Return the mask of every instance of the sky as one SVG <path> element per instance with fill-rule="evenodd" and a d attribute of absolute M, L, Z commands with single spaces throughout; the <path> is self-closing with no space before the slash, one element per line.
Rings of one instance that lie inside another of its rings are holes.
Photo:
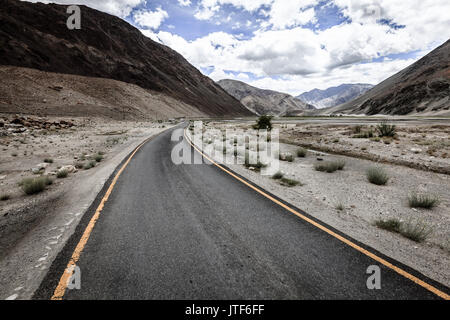
<path fill-rule="evenodd" d="M 315 88 L 324 89 L 346 83 L 367 83 L 375 85 L 413 63 L 450 38 L 450 1 L 446 0 L 61 0 L 47 1 L 38 2 L 73 3 L 84 4 L 99 10 L 118 16 L 140 29 L 142 33 L 160 43 L 167 45 L 181 54 L 192 64 L 213 80 L 232 79 L 243 81 L 257 87 L 289 93 L 295 96 Z"/>

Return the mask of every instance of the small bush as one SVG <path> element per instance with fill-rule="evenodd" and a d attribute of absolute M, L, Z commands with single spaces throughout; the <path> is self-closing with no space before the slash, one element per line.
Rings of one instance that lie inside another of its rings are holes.
<path fill-rule="evenodd" d="M 376 185 L 386 185 L 389 180 L 389 177 L 387 173 L 381 168 L 372 167 L 367 170 L 366 174 L 369 182 Z"/>
<path fill-rule="evenodd" d="M 99 163 L 100 162 L 103 160 L 103 155 L 98 154 L 94 156 L 94 160 Z"/>
<path fill-rule="evenodd" d="M 425 224 L 425 223 L 419 221 L 417 222 L 409 222 L 403 225 L 400 229 L 400 233 L 405 237 L 416 242 L 421 242 L 425 241 L 428 236 L 432 233 L 432 229 Z"/>
<path fill-rule="evenodd" d="M 75 162 L 74 166 L 78 169 L 83 169 L 85 164 L 83 163 L 85 162 L 77 161 L 79 162 Z"/>
<path fill-rule="evenodd" d="M 375 225 L 379 228 L 382 229 L 392 232 L 400 233 L 401 224 L 402 225 L 400 220 L 393 218 L 391 219 L 386 220 L 382 220 L 380 219 L 375 221 Z"/>
<path fill-rule="evenodd" d="M 281 184 L 289 187 L 292 187 L 296 186 L 301 185 L 300 181 L 295 180 L 286 178 L 282 177 L 284 178 L 281 178 Z"/>
<path fill-rule="evenodd" d="M 362 132 L 353 136 L 353 138 L 358 139 L 364 139 L 373 138 L 374 134 L 372 130 L 366 132 Z"/>
<path fill-rule="evenodd" d="M 0 201 L 6 201 L 10 199 L 11 198 L 10 195 L 6 194 L 4 194 L 0 196 Z"/>
<path fill-rule="evenodd" d="M 377 125 L 377 127 L 376 127 L 379 137 L 394 137 L 396 134 L 396 127 L 395 125 L 391 125 L 386 122 L 382 122 L 381 124 Z"/>
<path fill-rule="evenodd" d="M 429 194 L 423 194 L 414 193 L 410 194 L 408 199 L 409 205 L 412 208 L 417 208 L 432 209 L 438 205 L 440 201 L 438 196 Z"/>
<path fill-rule="evenodd" d="M 273 117 L 265 115 L 261 116 L 260 116 L 256 124 L 252 127 L 256 130 L 268 130 L 268 131 L 272 130 L 272 122 L 271 122 Z"/>
<path fill-rule="evenodd" d="M 345 161 L 339 160 L 340 161 L 325 162 L 314 164 L 316 165 L 314 167 L 316 171 L 331 173 L 333 173 L 339 170 L 343 170 L 346 164 Z"/>
<path fill-rule="evenodd" d="M 56 175 L 58 179 L 66 178 L 68 175 L 68 170 L 64 170 L 66 169 L 58 171 Z"/>
<path fill-rule="evenodd" d="M 55 161 L 53 159 L 47 158 L 43 160 L 45 161 L 43 162 L 51 164 Z"/>
<path fill-rule="evenodd" d="M 307 150 L 303 148 L 301 148 L 297 150 L 297 157 L 303 158 L 307 156 Z"/>
<path fill-rule="evenodd" d="M 288 153 L 284 153 L 279 155 L 279 160 L 284 161 L 290 162 L 294 162 L 294 156 L 292 154 Z"/>
<path fill-rule="evenodd" d="M 336 208 L 336 210 L 340 211 L 344 211 L 345 209 L 345 208 L 344 204 L 340 203 L 338 203 L 335 208 Z"/>
<path fill-rule="evenodd" d="M 280 172 L 275 173 L 272 177 L 272 179 L 277 180 L 279 180 L 283 178 L 284 176 L 284 174 L 283 173 L 279 171 Z"/>
<path fill-rule="evenodd" d="M 32 178 L 27 178 L 22 180 L 20 184 L 21 187 L 25 194 L 30 195 L 36 194 L 41 192 L 45 190 L 46 186 L 51 185 L 53 182 L 49 177 L 45 176 L 40 176 L 42 177 Z"/>
<path fill-rule="evenodd" d="M 249 158 L 249 154 L 247 151 L 245 157 L 245 162 L 244 166 L 247 168 L 251 168 L 251 167 L 255 169 L 255 171 L 259 172 L 261 169 L 266 167 L 268 166 L 259 161 L 258 160 L 256 164 L 251 164 Z"/>
<path fill-rule="evenodd" d="M 362 127 L 361 125 L 357 125 L 352 128 L 352 131 L 354 134 L 358 134 L 362 132 Z"/>
<path fill-rule="evenodd" d="M 89 161 L 89 162 L 85 164 L 83 168 L 84 170 L 88 170 L 96 166 L 96 161 Z"/>

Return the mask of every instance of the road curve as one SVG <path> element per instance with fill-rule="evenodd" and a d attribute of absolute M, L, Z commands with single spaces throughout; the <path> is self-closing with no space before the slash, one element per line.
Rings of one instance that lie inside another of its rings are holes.
<path fill-rule="evenodd" d="M 379 263 L 311 224 L 299 218 L 216 167 L 207 164 L 195 165 L 175 165 L 171 160 L 172 149 L 177 142 L 171 142 L 172 128 L 147 143 L 136 153 L 120 176 L 95 225 L 77 263 L 81 273 L 81 289 L 66 290 L 63 299 L 440 299 L 437 295 Z M 103 195 L 100 194 L 92 212 L 88 212 L 76 232 L 53 264 L 50 271 L 35 296 L 38 300 L 51 298 L 72 254 Z M 371 264 L 381 267 L 381 290 L 369 290 L 366 283 L 369 276 L 366 271 Z M 389 261 L 448 294 L 448 289 L 413 270 L 385 257 Z"/>

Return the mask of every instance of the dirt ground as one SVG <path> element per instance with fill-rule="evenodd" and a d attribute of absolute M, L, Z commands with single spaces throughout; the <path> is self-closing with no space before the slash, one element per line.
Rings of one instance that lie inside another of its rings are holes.
<path fill-rule="evenodd" d="M 390 139 L 390 143 L 368 139 L 352 138 L 354 125 L 310 124 L 276 124 L 280 131 L 280 137 L 285 143 L 280 144 L 280 154 L 292 154 L 295 158 L 294 162 L 280 161 L 280 169 L 286 178 L 297 180 L 302 184 L 294 187 L 287 187 L 271 177 L 262 175 L 251 168 L 236 164 L 227 164 L 230 168 L 260 186 L 350 236 L 448 286 L 450 281 L 450 175 L 433 171 L 450 172 L 450 162 L 447 156 L 450 152 L 449 141 L 450 125 L 399 126 L 397 138 Z M 375 221 L 393 219 L 398 219 L 405 224 L 426 226 L 431 232 L 424 242 L 419 243 L 406 238 L 400 234 L 382 230 L 375 226 Z M 411 208 L 408 203 L 408 196 L 415 192 L 432 194 L 440 199 L 439 205 L 432 210 Z M 366 176 L 367 169 L 373 167 L 382 167 L 388 174 L 390 179 L 386 186 L 379 186 L 369 183 Z M 316 171 L 314 167 L 317 163 L 340 160 L 345 162 L 345 170 L 329 173 Z M 233 128 L 250 129 L 250 123 L 216 123 L 208 123 L 208 128 L 227 129 Z M 309 149 L 305 158 L 295 156 L 299 145 L 311 146 L 314 150 Z M 232 142 L 228 141 L 227 153 L 232 153 Z M 369 130 L 369 124 L 361 129 Z M 315 150 L 335 151 L 334 153 Z"/>
<path fill-rule="evenodd" d="M 285 142 L 318 150 L 381 162 L 398 164 L 415 168 L 429 170 L 440 173 L 450 174 L 450 119 L 447 125 L 442 124 L 430 125 L 402 124 L 397 126 L 397 136 L 393 138 L 376 138 L 376 124 L 350 125 L 327 125 L 300 123 L 293 125 L 286 124 L 277 126 L 280 130 L 280 139 Z M 374 133 L 373 138 L 361 138 L 366 133 Z"/>

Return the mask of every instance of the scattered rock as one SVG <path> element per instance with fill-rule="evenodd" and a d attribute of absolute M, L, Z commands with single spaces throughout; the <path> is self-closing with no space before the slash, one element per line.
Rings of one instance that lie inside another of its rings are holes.
<path fill-rule="evenodd" d="M 59 169 L 59 172 L 63 171 L 67 171 L 69 173 L 73 173 L 77 172 L 77 170 L 75 166 L 71 165 L 67 165 L 62 167 Z"/>

